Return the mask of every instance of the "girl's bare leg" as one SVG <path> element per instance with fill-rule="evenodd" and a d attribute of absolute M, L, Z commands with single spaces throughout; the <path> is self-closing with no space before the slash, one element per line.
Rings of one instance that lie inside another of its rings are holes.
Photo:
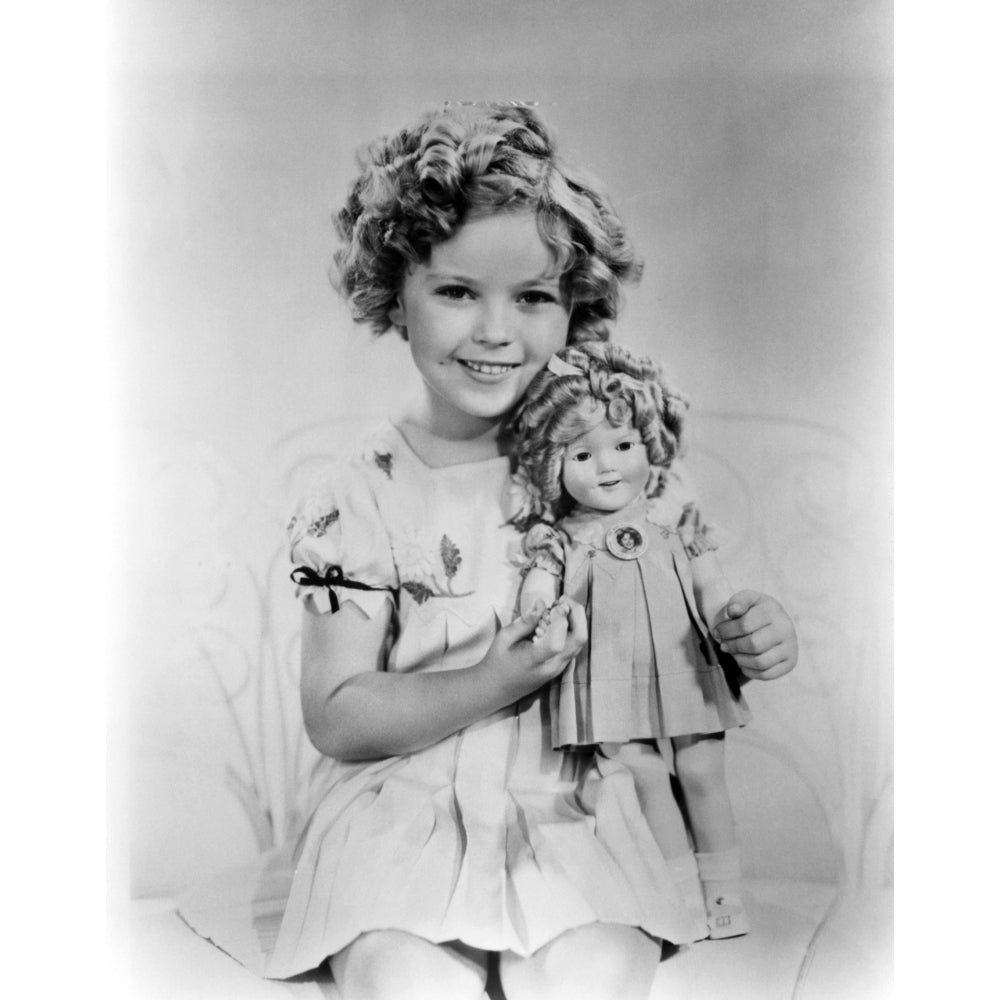
<path fill-rule="evenodd" d="M 522 957 L 507 951 L 500 956 L 500 977 L 507 1000 L 648 1000 L 661 951 L 660 943 L 637 928 L 622 925 L 593 923 L 565 932 L 529 957 Z"/>
<path fill-rule="evenodd" d="M 486 953 L 459 943 L 438 945 L 402 931 L 387 930 L 364 933 L 330 960 L 334 980 L 345 1000 L 440 1000 L 445 997 L 457 1000 L 484 1000 L 487 974 Z"/>

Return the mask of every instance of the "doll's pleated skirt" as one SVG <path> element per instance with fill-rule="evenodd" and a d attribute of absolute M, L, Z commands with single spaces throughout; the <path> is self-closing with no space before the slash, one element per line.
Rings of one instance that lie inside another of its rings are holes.
<path fill-rule="evenodd" d="M 313 969 L 366 931 L 397 928 L 436 943 L 459 939 L 476 948 L 527 955 L 571 928 L 599 921 L 641 927 L 651 935 L 680 944 L 698 937 L 639 807 L 631 775 L 617 763 L 586 753 L 553 751 L 545 690 L 419 753 L 359 765 L 327 761 L 315 792 L 315 810 L 298 840 L 189 893 L 179 909 L 191 927 L 260 975 L 282 979 Z"/>
<path fill-rule="evenodd" d="M 687 559 L 682 550 L 655 537 L 650 553 L 636 560 L 618 559 L 606 551 L 591 550 L 567 568 L 566 592 L 587 608 L 590 633 L 586 646 L 552 687 L 553 745 L 564 748 L 602 743 L 721 732 L 747 724 L 751 714 L 740 693 L 738 680 L 722 667 L 697 612 Z"/>

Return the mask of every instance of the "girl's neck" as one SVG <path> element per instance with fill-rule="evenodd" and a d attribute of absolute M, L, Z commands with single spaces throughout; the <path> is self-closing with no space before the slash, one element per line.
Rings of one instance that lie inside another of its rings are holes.
<path fill-rule="evenodd" d="M 435 418 L 432 411 L 416 402 L 403 407 L 393 418 L 393 422 L 415 454 L 429 467 L 436 468 L 494 459 L 500 456 L 500 420 L 480 420 L 472 418 L 462 422 L 444 422 Z"/>

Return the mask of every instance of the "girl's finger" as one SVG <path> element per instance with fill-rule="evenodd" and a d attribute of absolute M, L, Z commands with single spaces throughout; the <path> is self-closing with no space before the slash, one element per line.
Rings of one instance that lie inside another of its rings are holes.
<path fill-rule="evenodd" d="M 558 605 L 553 608 L 550 625 L 542 643 L 548 655 L 562 651 L 565 645 L 569 627 L 567 613 Z"/>
<path fill-rule="evenodd" d="M 726 606 L 727 615 L 734 617 L 740 617 L 765 597 L 759 591 L 743 590 L 732 596 Z"/>
<path fill-rule="evenodd" d="M 773 625 L 768 625 L 752 633 L 723 641 L 719 644 L 724 651 L 733 654 L 744 654 L 754 656 L 759 656 L 781 645 L 781 638 Z"/>
<path fill-rule="evenodd" d="M 578 646 L 581 647 L 586 640 L 588 635 L 588 629 L 586 613 L 583 607 L 577 602 L 570 599 L 566 599 L 566 605 L 569 611 L 568 623 L 570 633 Z"/>
<path fill-rule="evenodd" d="M 741 616 L 736 618 L 728 619 L 717 624 L 713 630 L 714 633 L 721 642 L 749 635 L 771 624 L 771 616 L 759 606 L 754 606 Z"/>
<path fill-rule="evenodd" d="M 528 616 L 516 618 L 502 630 L 509 646 L 532 635 L 542 614 L 535 614 L 534 609 Z"/>
<path fill-rule="evenodd" d="M 751 679 L 762 680 L 766 681 L 780 678 L 792 670 L 794 666 L 794 662 L 786 657 L 781 657 L 775 664 L 765 669 L 761 669 L 750 666 L 742 667 L 745 676 Z"/>
<path fill-rule="evenodd" d="M 733 654 L 736 662 L 742 671 L 749 676 L 759 677 L 764 673 L 776 667 L 786 659 L 784 650 L 778 647 L 761 654 L 751 654 L 739 653 Z"/>

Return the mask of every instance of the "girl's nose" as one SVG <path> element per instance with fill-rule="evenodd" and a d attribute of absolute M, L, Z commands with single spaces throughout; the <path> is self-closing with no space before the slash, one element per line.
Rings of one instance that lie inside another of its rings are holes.
<path fill-rule="evenodd" d="M 501 346 L 510 342 L 511 336 L 507 320 L 503 310 L 494 308 L 484 307 L 478 319 L 473 334 L 473 338 L 476 342 L 493 346 Z"/>

